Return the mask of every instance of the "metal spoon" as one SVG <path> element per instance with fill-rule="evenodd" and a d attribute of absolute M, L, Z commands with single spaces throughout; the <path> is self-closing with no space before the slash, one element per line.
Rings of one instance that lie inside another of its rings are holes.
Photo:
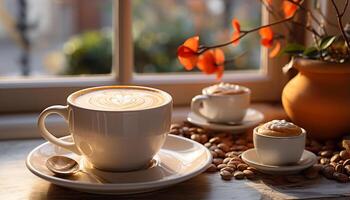
<path fill-rule="evenodd" d="M 93 177 L 97 182 L 102 183 L 108 183 L 107 181 L 101 178 L 96 175 L 86 172 L 80 169 L 80 167 L 77 161 L 68 157 L 64 156 L 60 156 L 56 155 L 49 158 L 46 162 L 46 167 L 57 176 L 60 177 L 66 177 L 71 176 L 79 172 L 88 175 L 89 177 Z"/>

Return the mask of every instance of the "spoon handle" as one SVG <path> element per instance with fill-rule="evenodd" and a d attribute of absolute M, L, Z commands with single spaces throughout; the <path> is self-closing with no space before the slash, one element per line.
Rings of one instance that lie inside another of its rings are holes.
<path fill-rule="evenodd" d="M 91 177 L 99 183 L 102 184 L 106 183 L 110 183 L 110 182 L 92 173 L 91 173 L 81 170 L 78 171 L 80 172 L 90 177 Z"/>

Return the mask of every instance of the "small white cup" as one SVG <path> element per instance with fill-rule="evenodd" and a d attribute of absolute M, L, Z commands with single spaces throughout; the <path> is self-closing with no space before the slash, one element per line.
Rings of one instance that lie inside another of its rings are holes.
<path fill-rule="evenodd" d="M 241 86 L 238 86 L 245 92 L 236 94 L 224 95 L 211 94 L 207 91 L 209 87 L 202 89 L 202 95 L 198 95 L 193 98 L 191 104 L 191 110 L 196 114 L 204 118 L 210 122 L 216 122 L 220 123 L 231 122 L 238 122 L 242 121 L 249 107 L 250 103 L 250 96 L 251 92 L 249 88 Z"/>
<path fill-rule="evenodd" d="M 297 163 L 300 160 L 305 148 L 306 132 L 303 128 L 301 134 L 297 136 L 284 137 L 266 136 L 267 135 L 258 134 L 258 129 L 261 127 L 259 126 L 254 129 L 253 134 L 253 140 L 257 155 L 261 163 L 267 165 L 279 166 L 293 164 Z"/>

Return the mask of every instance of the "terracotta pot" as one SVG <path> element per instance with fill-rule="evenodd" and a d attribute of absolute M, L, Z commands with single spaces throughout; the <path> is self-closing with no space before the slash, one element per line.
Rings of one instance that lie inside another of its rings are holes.
<path fill-rule="evenodd" d="M 327 63 L 322 61 L 303 59 L 296 59 L 294 65 L 294 66 L 299 72 L 285 87 L 282 94 L 282 103 L 287 114 L 293 122 L 307 130 L 308 136 L 321 140 L 337 138 L 345 134 L 350 134 L 350 63 L 340 64 Z"/>

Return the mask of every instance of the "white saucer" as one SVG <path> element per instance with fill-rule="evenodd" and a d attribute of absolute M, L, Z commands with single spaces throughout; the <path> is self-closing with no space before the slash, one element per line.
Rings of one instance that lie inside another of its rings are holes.
<path fill-rule="evenodd" d="M 202 117 L 192 112 L 189 113 L 187 119 L 190 122 L 201 127 L 213 130 L 224 131 L 230 131 L 234 133 L 240 133 L 249 128 L 253 127 L 257 125 L 264 119 L 264 114 L 259 111 L 252 108 L 249 108 L 246 115 L 242 121 L 241 123 L 234 125 L 227 124 L 213 123 L 209 122 L 205 119 Z"/>
<path fill-rule="evenodd" d="M 280 166 L 274 166 L 262 164 L 258 158 L 256 153 L 256 149 L 249 149 L 242 153 L 242 160 L 249 165 L 264 173 L 271 174 L 292 174 L 300 172 L 302 170 L 312 166 L 313 165 L 317 162 L 317 158 L 315 154 L 309 151 L 305 150 L 304 151 L 302 156 L 299 162 L 294 165 Z"/>
<path fill-rule="evenodd" d="M 137 171 L 127 172 L 107 172 L 88 167 L 84 158 L 57 146 L 47 142 L 35 148 L 28 156 L 26 162 L 27 167 L 33 174 L 54 184 L 73 189 L 92 193 L 115 194 L 127 194 L 138 193 L 156 190 L 162 188 L 187 180 L 205 171 L 212 162 L 212 157 L 209 151 L 205 147 L 198 143 L 185 138 L 173 135 L 168 135 L 164 145 L 154 159 L 157 160 L 157 164 L 150 168 Z M 48 158 L 54 155 L 63 155 L 68 156 L 76 160 L 83 165 L 84 169 L 109 182 L 102 184 L 91 178 L 92 177 L 82 173 L 66 178 L 62 178 L 56 177 L 46 168 L 45 163 Z M 60 139 L 71 140 L 71 136 L 67 136 Z"/>

